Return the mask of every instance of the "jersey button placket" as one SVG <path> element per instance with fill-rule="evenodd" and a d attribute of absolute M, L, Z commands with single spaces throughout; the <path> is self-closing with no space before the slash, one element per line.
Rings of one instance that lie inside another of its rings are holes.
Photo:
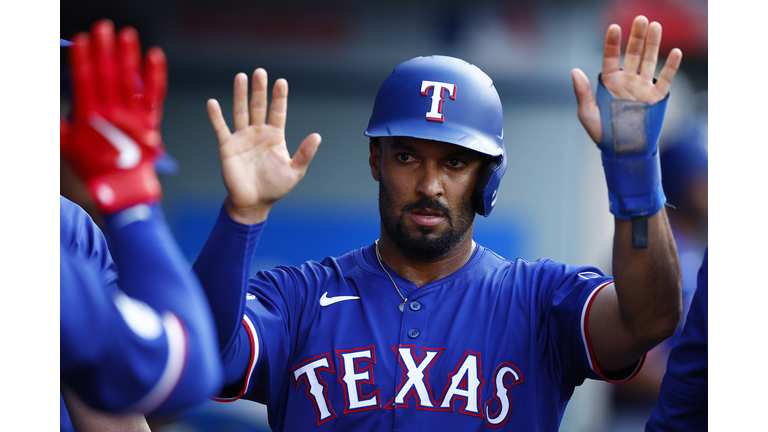
<path fill-rule="evenodd" d="M 402 323 L 400 345 L 406 347 L 411 346 L 413 350 L 411 355 L 418 356 L 422 351 L 421 345 L 426 342 L 426 337 L 428 329 L 428 309 L 423 302 L 415 300 L 411 300 L 406 303 L 404 310 Z M 394 410 L 395 420 L 395 425 L 394 430 L 399 431 L 424 430 L 418 426 L 420 424 L 419 415 L 419 410 L 413 407 L 399 407 Z M 398 363 L 397 377 L 401 376 L 405 377 L 406 372 L 402 368 L 402 363 Z M 415 403 L 414 399 L 410 401 L 409 405 Z M 409 399 L 415 397 L 410 394 Z"/>

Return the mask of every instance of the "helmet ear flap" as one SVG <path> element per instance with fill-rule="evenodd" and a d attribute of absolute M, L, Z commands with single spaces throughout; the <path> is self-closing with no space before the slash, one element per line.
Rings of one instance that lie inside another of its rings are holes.
<path fill-rule="evenodd" d="M 472 201 L 475 212 L 482 216 L 487 216 L 485 209 L 486 200 L 485 197 L 485 192 L 492 175 L 499 165 L 499 158 L 493 158 L 487 157 L 483 163 L 480 174 L 474 189 L 472 197 Z"/>

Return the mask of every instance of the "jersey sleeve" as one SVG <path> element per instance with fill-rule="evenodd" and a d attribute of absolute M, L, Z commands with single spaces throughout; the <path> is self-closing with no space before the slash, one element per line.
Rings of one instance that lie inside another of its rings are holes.
<path fill-rule="evenodd" d="M 116 289 L 118 280 L 117 268 L 113 260 L 103 233 L 88 214 L 81 207 L 60 195 L 60 242 L 65 251 L 86 261 L 97 273 L 104 286 L 110 289 Z"/>
<path fill-rule="evenodd" d="M 625 370 L 609 374 L 600 370 L 596 362 L 589 338 L 588 319 L 592 303 L 598 292 L 613 283 L 613 279 L 594 267 L 577 267 L 545 260 L 537 270 L 534 279 L 536 308 L 538 312 L 537 335 L 537 345 L 543 358 L 549 359 L 541 366 L 547 368 L 546 375 L 560 377 L 559 381 L 551 382 L 552 386 L 559 389 L 566 399 L 570 397 L 573 388 L 581 384 L 586 378 L 601 379 L 611 382 L 620 382 L 628 380 L 638 372 L 642 364 L 642 359 Z"/>
<path fill-rule="evenodd" d="M 216 326 L 220 352 L 225 351 L 228 346 L 232 344 L 242 330 L 241 326 L 245 305 L 245 295 L 250 275 L 250 268 L 259 238 L 266 222 L 254 225 L 245 225 L 232 220 L 222 206 L 212 231 L 192 267 L 202 285 L 212 310 Z"/>
<path fill-rule="evenodd" d="M 254 401 L 270 406 L 277 406 L 290 383 L 286 381 L 293 348 L 306 342 L 302 325 L 309 326 L 317 311 L 316 306 L 308 306 L 305 299 L 318 297 L 317 293 L 330 279 L 338 275 L 333 267 L 310 261 L 298 267 L 284 266 L 258 272 L 249 281 L 247 291 L 244 297 L 245 309 L 237 332 L 232 342 L 222 353 L 222 359 L 225 369 L 225 387 L 219 396 L 213 399 L 229 403 L 241 398 Z"/>
<path fill-rule="evenodd" d="M 236 339 L 223 353 L 223 359 L 227 373 L 227 381 L 228 385 L 216 400 L 228 402 L 242 398 L 268 404 L 284 390 L 286 367 L 289 363 L 292 332 L 291 317 L 297 316 L 288 311 L 294 301 L 284 296 L 295 289 L 295 282 L 285 270 L 276 269 L 266 272 L 259 272 L 251 279 L 246 297 L 246 307 L 242 318 L 239 332 Z"/>
<path fill-rule="evenodd" d="M 178 318 L 171 314 L 163 318 L 145 303 L 127 296 L 120 291 L 108 292 L 101 283 L 97 271 L 61 250 L 60 263 L 60 340 L 61 348 L 60 369 L 62 381 L 69 385 L 80 397 L 94 407 L 107 411 L 124 411 L 133 406 L 146 395 L 151 394 L 155 384 L 163 380 L 163 370 L 168 369 L 165 380 L 177 381 L 184 366 L 188 351 L 187 336 Z M 158 394 L 168 392 L 159 388 L 153 393 Z"/>
<path fill-rule="evenodd" d="M 250 267 L 257 244 L 266 222 L 254 225 L 245 225 L 232 220 L 222 207 L 212 231 L 194 264 L 193 269 L 198 276 L 210 304 L 216 326 L 222 362 L 224 369 L 224 385 L 220 393 L 212 399 L 220 401 L 233 401 L 241 398 L 250 386 L 250 378 L 256 364 L 263 357 L 262 340 L 261 335 L 265 331 L 258 328 L 258 317 L 252 312 L 246 313 L 246 299 L 256 299 L 252 293 L 248 295 Z M 276 314 L 275 322 L 282 322 L 281 314 Z M 275 334 L 277 340 L 280 335 Z"/>
<path fill-rule="evenodd" d="M 706 250 L 702 265 L 698 273 L 697 287 L 693 297 L 686 322 L 679 340 L 671 351 L 657 401 L 645 430 L 649 432 L 664 431 L 677 432 L 707 429 L 708 407 L 708 254 Z"/>
<path fill-rule="evenodd" d="M 158 206 L 139 205 L 105 218 L 105 230 L 111 254 L 119 271 L 119 287 L 106 286 L 101 269 L 82 249 L 71 248 L 67 240 L 72 235 L 62 230 L 60 279 L 61 287 L 61 379 L 75 390 L 84 401 L 99 409 L 107 411 L 136 411 L 148 414 L 164 415 L 180 411 L 202 402 L 219 388 L 222 376 L 221 364 L 217 355 L 215 334 L 210 310 L 198 281 L 177 246 Z"/>

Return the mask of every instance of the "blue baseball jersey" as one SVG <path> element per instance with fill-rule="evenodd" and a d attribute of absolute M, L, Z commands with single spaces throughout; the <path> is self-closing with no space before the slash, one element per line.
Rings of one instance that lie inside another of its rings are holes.
<path fill-rule="evenodd" d="M 678 431 L 682 432 L 707 430 L 708 420 L 708 247 L 698 274 L 696 291 L 693 298 L 685 325 L 679 340 L 670 353 L 665 374 L 662 381 L 659 397 L 646 427 L 646 431 Z"/>
<path fill-rule="evenodd" d="M 105 218 L 107 235 L 111 236 L 112 256 L 104 236 L 84 210 L 62 197 L 60 203 L 60 370 L 62 382 L 69 386 L 86 402 L 95 408 L 107 411 L 131 411 L 162 414 L 172 413 L 205 401 L 207 396 L 218 391 L 222 376 L 221 364 L 215 352 L 216 343 L 210 311 L 198 282 L 177 250 L 158 208 L 140 207 Z"/>
<path fill-rule="evenodd" d="M 397 308 L 403 301 L 377 261 L 374 244 L 334 258 L 259 272 L 244 284 L 248 258 L 263 227 L 238 225 L 223 211 L 194 267 L 211 299 L 217 297 L 223 304 L 212 308 L 218 324 L 233 334 L 221 336 L 227 385 L 219 400 L 249 399 L 267 404 L 270 424 L 274 430 L 453 430 L 470 431 L 495 429 L 535 431 L 556 431 L 574 388 L 588 378 L 624 381 L 638 372 L 643 359 L 611 377 L 601 373 L 591 351 L 587 322 L 591 303 L 598 291 L 614 281 L 594 267 L 575 267 L 547 260 L 507 260 L 480 245 L 465 267 L 440 280 L 419 287 L 386 268 L 407 300 L 403 313 Z M 228 305 L 220 298 L 228 295 Z"/>

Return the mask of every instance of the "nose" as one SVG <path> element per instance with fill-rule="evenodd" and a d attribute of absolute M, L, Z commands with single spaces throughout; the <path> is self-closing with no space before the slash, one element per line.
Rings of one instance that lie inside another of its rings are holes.
<path fill-rule="evenodd" d="M 417 186 L 417 192 L 422 195 L 430 198 L 442 196 L 444 192 L 443 187 L 444 175 L 438 164 L 434 162 L 429 162 L 422 165 L 419 180 Z"/>

